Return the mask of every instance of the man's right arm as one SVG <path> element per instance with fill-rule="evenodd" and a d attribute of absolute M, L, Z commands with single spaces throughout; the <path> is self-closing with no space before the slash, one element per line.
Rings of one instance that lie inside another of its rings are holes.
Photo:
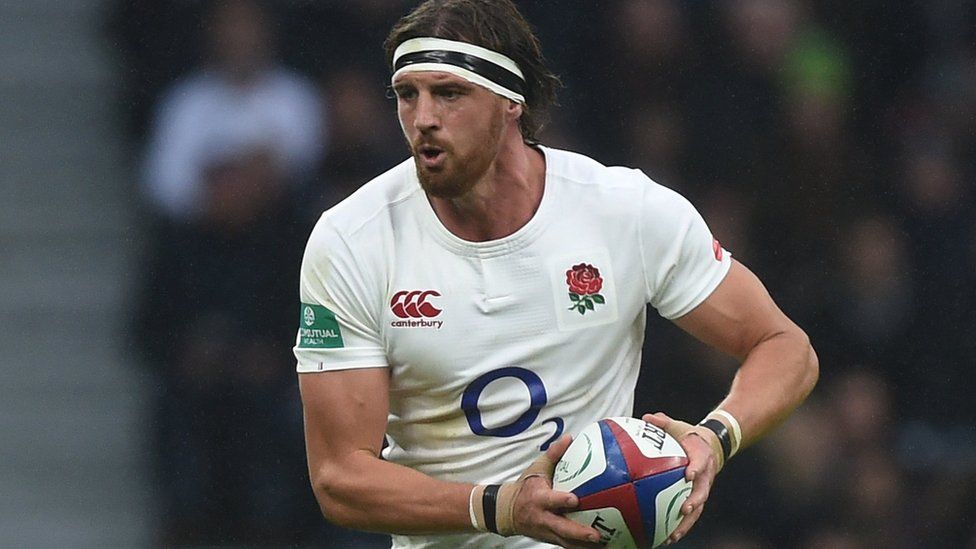
<path fill-rule="evenodd" d="M 474 532 L 469 509 L 469 498 L 475 485 L 437 480 L 410 468 L 382 460 L 379 456 L 387 422 L 389 374 L 387 368 L 367 368 L 300 374 L 299 379 L 304 409 L 306 446 L 312 487 L 325 517 L 338 525 L 359 530 L 411 535 Z M 522 481 L 511 502 L 515 529 L 521 534 L 569 547 L 599 547 L 586 541 L 599 539 L 598 533 L 557 514 L 576 507 L 578 500 L 571 494 L 553 491 L 545 479 L 533 476 Z M 549 478 L 552 467 L 569 445 L 571 437 L 565 436 L 550 447 L 545 456 Z"/>
<path fill-rule="evenodd" d="M 306 446 L 312 487 L 324 515 L 331 521 L 342 526 L 360 530 L 406 534 L 473 531 L 468 509 L 468 498 L 474 485 L 438 481 L 412 469 L 382 460 L 379 456 L 387 422 L 389 373 L 385 367 L 300 374 L 299 379 L 304 409 Z"/>
<path fill-rule="evenodd" d="M 379 459 L 389 411 L 389 369 L 376 321 L 375 303 L 365 298 L 383 290 L 373 276 L 376 269 L 362 264 L 359 256 L 327 214 L 321 218 L 310 236 L 303 260 L 300 287 L 303 315 L 295 349 L 304 411 L 306 448 L 312 487 L 324 515 L 334 523 L 354 529 L 389 533 L 412 534 L 474 531 L 468 511 L 468 498 L 474 485 L 438 481 L 415 470 Z M 320 341 L 301 333 L 308 327 L 330 335 Z"/>

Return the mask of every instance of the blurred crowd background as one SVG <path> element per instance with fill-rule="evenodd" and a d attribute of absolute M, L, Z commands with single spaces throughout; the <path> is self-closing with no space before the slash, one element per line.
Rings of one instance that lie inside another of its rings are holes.
<path fill-rule="evenodd" d="M 517 2 L 537 29 L 545 52 L 565 85 L 541 141 L 591 155 L 602 162 L 641 168 L 652 178 L 685 194 L 696 204 L 723 245 L 761 277 L 784 310 L 807 330 L 821 359 L 821 382 L 807 404 L 772 437 L 736 457 L 719 478 L 701 522 L 682 546 L 717 548 L 825 548 L 976 547 L 976 206 L 976 5 L 972 2 L 793 0 L 525 0 Z M 128 340 L 150 379 L 145 443 L 151 450 L 154 543 L 161 546 L 221 545 L 383 547 L 388 540 L 337 529 L 322 520 L 308 485 L 292 346 L 298 314 L 297 274 L 305 239 L 320 213 L 407 155 L 387 88 L 389 75 L 380 46 L 389 29 L 416 1 L 117 0 L 104 10 L 103 38 L 117 57 L 117 129 L 128 144 L 132 199 L 142 235 Z M 722 397 L 735 366 L 656 317 L 650 321 L 636 411 L 662 411 L 696 421 Z"/>

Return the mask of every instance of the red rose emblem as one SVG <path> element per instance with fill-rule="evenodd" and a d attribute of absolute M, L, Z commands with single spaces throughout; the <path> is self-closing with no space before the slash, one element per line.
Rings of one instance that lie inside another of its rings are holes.
<path fill-rule="evenodd" d="M 567 283 L 570 287 L 570 291 L 579 295 L 590 295 L 599 293 L 602 287 L 603 282 L 598 269 L 591 265 L 582 263 L 574 266 L 566 272 L 567 278 Z"/>
<path fill-rule="evenodd" d="M 603 285 L 603 280 L 598 269 L 591 264 L 581 263 L 566 271 L 567 283 L 570 291 L 569 295 L 572 305 L 568 310 L 575 310 L 584 316 L 587 311 L 594 311 L 596 305 L 601 305 L 605 303 L 605 298 L 599 293 Z"/>

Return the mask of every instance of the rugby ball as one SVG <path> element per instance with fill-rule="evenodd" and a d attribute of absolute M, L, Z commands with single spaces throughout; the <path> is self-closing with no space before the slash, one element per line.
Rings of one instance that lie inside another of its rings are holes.
<path fill-rule="evenodd" d="M 601 544 L 613 549 L 632 549 L 656 547 L 663 543 L 681 520 L 680 508 L 691 492 L 692 483 L 685 480 L 685 469 L 689 460 L 679 443 L 660 428 L 638 419 L 627 417 L 613 417 L 590 424 L 577 435 L 554 469 L 553 489 L 575 493 L 579 500 L 579 507 L 566 515 L 570 519 L 594 528 L 601 534 Z"/>

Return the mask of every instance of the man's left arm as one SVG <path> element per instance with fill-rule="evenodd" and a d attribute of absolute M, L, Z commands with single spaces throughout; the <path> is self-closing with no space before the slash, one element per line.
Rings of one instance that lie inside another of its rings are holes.
<path fill-rule="evenodd" d="M 736 450 L 755 442 L 780 423 L 801 404 L 816 384 L 819 369 L 817 357 L 806 334 L 777 307 L 761 282 L 749 269 L 734 260 L 728 274 L 710 296 L 688 313 L 674 320 L 675 324 L 701 341 L 742 361 L 728 394 L 716 409 L 723 412 L 709 414 L 708 419 L 718 421 L 727 431 Z M 673 419 L 660 413 L 644 415 L 644 419 L 661 427 L 678 438 L 689 457 L 686 479 L 694 481 L 694 488 L 682 509 L 685 517 L 669 539 L 671 543 L 684 536 L 699 517 L 715 476 L 724 464 L 724 450 L 718 436 L 712 430 Z"/>

